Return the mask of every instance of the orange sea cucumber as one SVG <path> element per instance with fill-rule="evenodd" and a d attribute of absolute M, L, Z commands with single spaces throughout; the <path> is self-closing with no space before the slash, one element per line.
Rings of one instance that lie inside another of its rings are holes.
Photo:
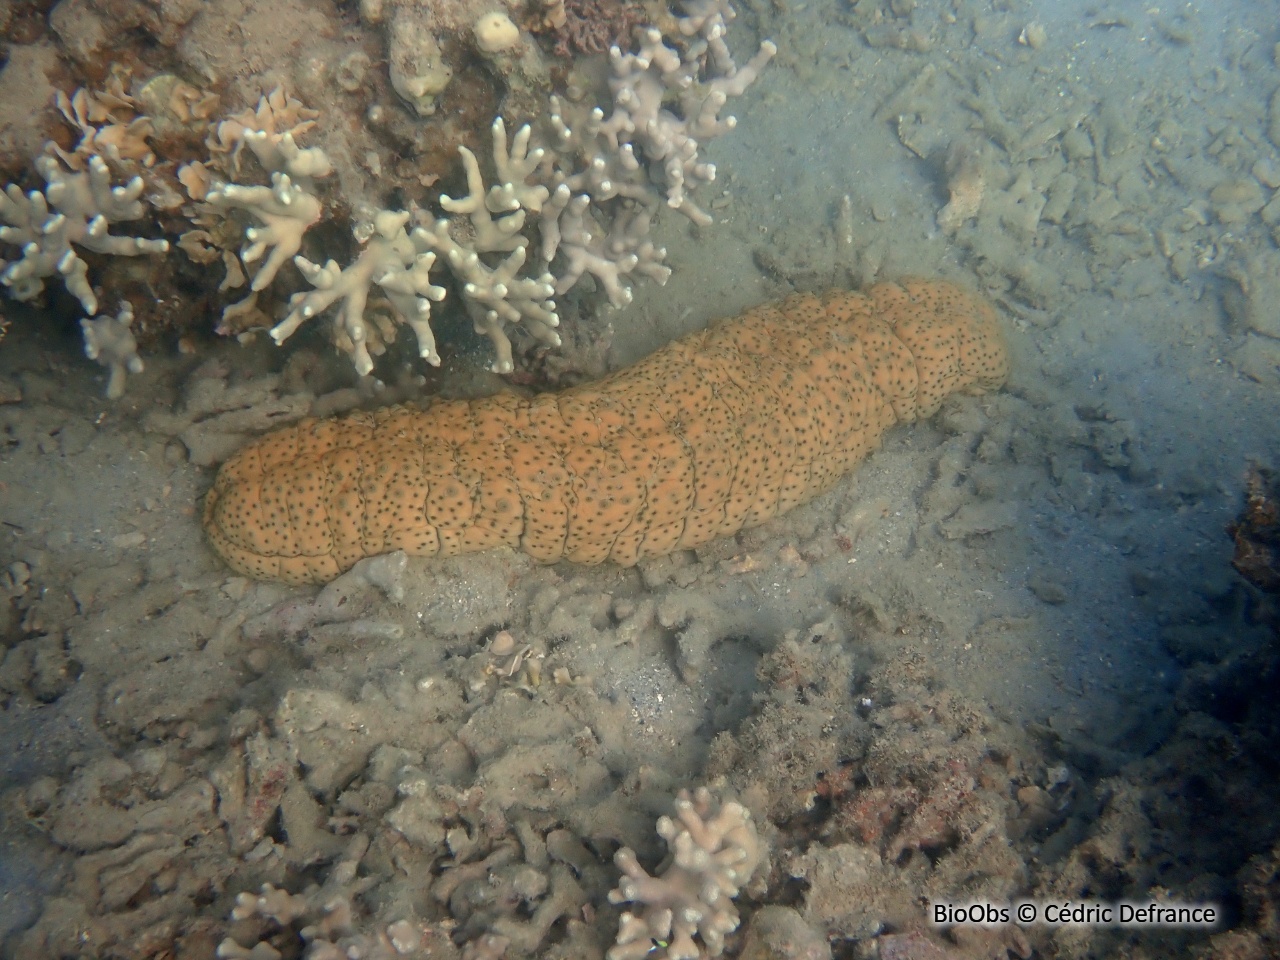
<path fill-rule="evenodd" d="M 506 393 L 471 401 L 437 401 L 425 410 L 397 407 L 335 419 L 308 419 L 255 440 L 224 463 L 205 502 L 203 523 L 214 548 L 234 569 L 251 577 L 299 583 L 328 581 L 364 557 L 399 549 L 418 556 L 446 556 L 503 545 L 523 550 L 539 561 L 630 564 L 762 523 L 827 489 L 878 445 L 887 427 L 929 415 L 953 392 L 981 393 L 1003 384 L 1009 362 L 999 322 L 991 305 L 947 281 L 880 283 L 866 292 L 795 296 L 674 341 L 644 360 L 590 385 L 528 399 Z"/>

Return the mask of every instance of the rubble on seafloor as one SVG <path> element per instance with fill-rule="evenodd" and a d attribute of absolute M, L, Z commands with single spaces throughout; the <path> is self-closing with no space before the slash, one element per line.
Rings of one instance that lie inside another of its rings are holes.
<path fill-rule="evenodd" d="M 1247 471 L 1245 489 L 1245 507 L 1239 518 L 1227 531 L 1236 545 L 1232 564 L 1242 577 L 1262 591 L 1272 594 L 1280 593 L 1280 485 L 1273 470 L 1254 464 Z"/>
<path fill-rule="evenodd" d="M 23 959 L 74 955 L 88 939 L 100 956 L 212 958 L 344 957 L 573 958 L 584 956 L 977 958 L 1114 954 L 1133 949 L 1142 933 L 1106 928 L 932 927 L 921 902 L 1112 898 L 1198 898 L 1238 904 L 1248 923 L 1221 933 L 1184 932 L 1176 947 L 1220 946 L 1217 956 L 1264 957 L 1270 948 L 1274 829 L 1265 689 L 1275 645 L 1225 659 L 1187 643 L 1175 725 L 1145 756 L 1105 748 L 1068 729 L 1017 729 L 992 706 L 955 693 L 926 654 L 905 641 L 897 654 L 872 661 L 864 652 L 870 639 L 912 635 L 909 603 L 842 596 L 809 628 L 753 638 L 749 615 L 731 623 L 716 603 L 689 604 L 690 588 L 738 571 L 798 583 L 813 575 L 780 552 L 749 567 L 714 549 L 695 559 L 666 559 L 642 571 L 651 596 L 635 602 L 518 559 L 469 568 L 466 595 L 490 598 L 472 611 L 451 586 L 448 563 L 428 582 L 399 554 L 370 559 L 312 596 L 225 579 L 216 598 L 185 589 L 182 580 L 77 580 L 71 619 L 38 565 L 10 568 L 3 584 L 22 621 L 0 667 L 5 703 L 74 701 L 105 657 L 119 667 L 96 707 L 104 748 L 7 790 L 2 809 L 6 833 L 41 836 L 66 874 L 5 949 Z M 644 711 L 678 709 L 696 690 L 730 712 L 707 752 L 668 767 L 669 746 L 655 742 Z M 672 647 L 666 672 L 638 668 L 631 658 L 660 642 Z M 625 659 L 626 684 L 610 694 L 600 675 Z M 492 628 L 493 598 L 506 598 L 503 629 Z M 755 684 L 734 672 L 736 659 L 755 664 Z M 814 565 L 823 559 L 815 543 L 800 545 Z M 510 594 L 513 571 L 529 593 Z"/>
<path fill-rule="evenodd" d="M 40 825 L 62 848 L 78 851 L 76 875 L 15 944 L 22 957 L 57 956 L 88 934 L 105 955 L 265 957 L 717 957 L 741 945 L 749 957 L 779 941 L 804 943 L 807 957 L 829 956 L 828 934 L 872 936 L 888 918 L 907 919 L 914 907 L 913 880 L 928 876 L 941 896 L 972 888 L 974 876 L 1000 867 L 995 895 L 1022 876 L 999 858 L 1022 806 L 1011 798 L 1011 781 L 1050 781 L 1019 764 L 990 715 L 953 698 L 926 695 L 918 711 L 898 712 L 887 704 L 917 667 L 905 662 L 882 676 L 870 695 L 885 698 L 883 737 L 856 717 L 835 737 L 823 730 L 851 679 L 843 629 L 829 621 L 783 641 L 760 665 L 766 696 L 739 734 L 723 734 L 710 763 L 710 785 L 683 792 L 655 767 L 617 768 L 641 737 L 621 705 L 599 697 L 553 654 L 535 674 L 522 670 L 509 636 L 498 635 L 477 655 L 438 659 L 423 673 L 367 681 L 352 696 L 305 686 L 282 692 L 269 715 L 251 707 L 194 713 L 170 662 L 110 693 L 120 734 L 149 729 L 156 743 L 81 765 L 64 781 L 46 777 L 9 795 L 8 814 Z M 311 599 L 286 599 L 251 616 L 235 615 L 204 649 L 247 660 L 266 679 L 283 639 L 317 653 L 323 646 L 395 642 L 404 636 L 403 617 L 386 617 L 382 602 L 410 603 L 404 558 L 366 561 Z M 903 782 L 902 797 L 919 795 L 918 812 L 885 854 L 856 831 L 818 839 L 819 806 L 841 804 L 840 770 L 859 745 L 885 782 Z M 567 627 L 586 612 L 568 595 L 546 610 Z M 797 901 L 765 909 L 788 886 L 787 876 L 801 878 L 810 891 Z M 918 772 L 910 785 L 896 767 L 909 753 Z M 205 696 L 224 704 L 232 688 L 205 685 Z M 816 692 L 803 707 L 791 696 L 794 683 Z M 997 818 L 978 831 L 978 815 Z"/>

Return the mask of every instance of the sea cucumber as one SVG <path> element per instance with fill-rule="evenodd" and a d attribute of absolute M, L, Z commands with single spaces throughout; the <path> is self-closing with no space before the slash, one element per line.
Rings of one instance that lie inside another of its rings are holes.
<path fill-rule="evenodd" d="M 911 280 L 878 284 L 867 291 L 795 296 L 678 339 L 636 364 L 572 390 L 527 398 L 505 393 L 477 400 L 437 401 L 425 409 L 401 406 L 334 419 L 307 419 L 254 440 L 224 463 L 205 501 L 203 523 L 213 547 L 235 570 L 254 578 L 300 583 L 329 581 L 362 558 L 398 549 L 417 556 L 447 556 L 501 546 L 520 549 L 541 562 L 618 563 L 626 566 L 759 524 L 826 490 L 877 446 L 888 427 L 931 415 L 952 392 L 981 393 L 1003 385 L 1009 360 L 999 320 L 990 304 L 950 282 Z"/>

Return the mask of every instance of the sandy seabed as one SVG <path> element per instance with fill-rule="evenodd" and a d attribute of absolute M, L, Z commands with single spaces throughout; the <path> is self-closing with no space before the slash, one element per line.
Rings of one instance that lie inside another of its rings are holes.
<path fill-rule="evenodd" d="M 303 387 L 272 373 L 284 360 L 263 345 L 211 344 L 194 360 L 152 356 L 121 402 L 102 401 L 100 373 L 46 315 L 14 308 L 0 363 L 8 403 L 0 407 L 0 558 L 7 569 L 0 712 L 0 927 L 8 957 L 182 957 L 252 957 L 599 957 L 614 943 L 614 851 L 628 845 L 651 872 L 667 852 L 653 827 L 679 789 L 707 783 L 751 809 L 768 854 L 736 902 L 743 921 L 726 957 L 1265 957 L 1277 954 L 1276 639 L 1261 598 L 1232 572 L 1226 526 L 1239 511 L 1247 463 L 1278 462 L 1280 131 L 1275 16 L 1245 1 L 1163 10 L 1144 4 L 813 3 L 747 5 L 734 31 L 775 38 L 781 52 L 738 107 L 739 129 L 714 144 L 716 224 L 696 237 L 679 217 L 658 224 L 676 275 L 596 320 L 617 367 L 710 320 L 783 295 L 909 275 L 946 276 L 991 295 L 1007 321 L 1015 371 L 1004 393 L 950 401 L 933 421 L 900 430 L 836 490 L 758 529 L 631 569 L 540 566 L 507 550 L 444 561 L 375 561 L 318 591 L 247 582 L 222 568 L 203 542 L 197 516 L 213 471 L 190 461 L 191 425 L 220 410 L 209 381 L 234 381 L 248 423 L 266 425 Z M 930 926 L 933 903 L 1216 903 L 1224 918 L 1214 929 L 1025 924 Z M 458 352 L 427 390 L 476 391 L 477 354 Z"/>

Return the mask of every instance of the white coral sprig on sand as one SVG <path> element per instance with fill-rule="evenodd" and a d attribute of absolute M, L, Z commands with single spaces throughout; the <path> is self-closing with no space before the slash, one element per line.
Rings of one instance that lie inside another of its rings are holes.
<path fill-rule="evenodd" d="M 108 380 L 104 395 L 113 401 L 123 395 L 128 374 L 140 374 L 145 367 L 137 352 L 137 343 L 131 329 L 134 318 L 132 306 L 125 301 L 115 317 L 106 316 L 81 319 L 81 324 L 84 340 L 85 355 L 108 369 Z"/>
<path fill-rule="evenodd" d="M 735 802 L 722 803 L 704 786 L 691 793 L 682 789 L 673 804 L 675 816 L 658 818 L 657 831 L 670 848 L 668 864 L 658 877 L 643 870 L 631 848 L 621 848 L 613 858 L 624 876 L 607 897 L 614 904 L 629 903 L 633 907 L 621 915 L 615 946 L 607 952 L 607 960 L 698 960 L 720 956 L 724 949 L 724 936 L 737 928 L 740 918 L 733 900 L 755 871 L 761 857 L 760 842 L 749 810 Z"/>

